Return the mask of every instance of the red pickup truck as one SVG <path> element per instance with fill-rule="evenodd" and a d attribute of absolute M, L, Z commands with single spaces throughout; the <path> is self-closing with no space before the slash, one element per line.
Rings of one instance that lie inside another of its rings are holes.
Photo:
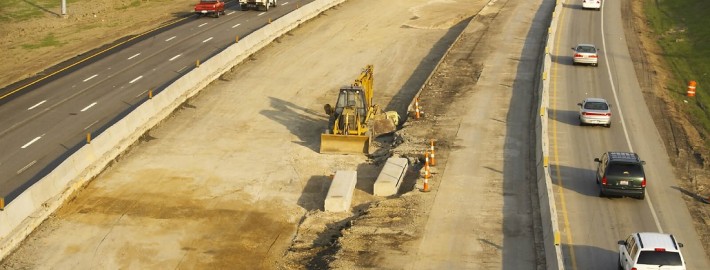
<path fill-rule="evenodd" d="M 194 11 L 198 16 L 210 14 L 217 18 L 221 15 L 225 14 L 224 7 L 225 9 L 225 3 L 221 0 L 202 0 L 195 6 Z"/>

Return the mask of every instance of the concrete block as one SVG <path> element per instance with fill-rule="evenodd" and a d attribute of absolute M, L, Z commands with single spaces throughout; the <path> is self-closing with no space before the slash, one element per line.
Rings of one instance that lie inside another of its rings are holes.
<path fill-rule="evenodd" d="M 357 181 L 357 171 L 337 171 L 332 181 L 326 197 L 324 207 L 326 212 L 344 212 L 349 211 L 352 200 L 353 194 Z"/>
<path fill-rule="evenodd" d="M 388 159 L 374 184 L 373 194 L 377 196 L 389 196 L 397 194 L 408 168 L 408 160 L 405 158 L 388 158 Z"/>

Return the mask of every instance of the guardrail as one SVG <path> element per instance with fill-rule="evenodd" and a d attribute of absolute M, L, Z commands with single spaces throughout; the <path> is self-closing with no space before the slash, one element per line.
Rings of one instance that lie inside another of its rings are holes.
<path fill-rule="evenodd" d="M 149 100 L 138 106 L 124 117 L 98 135 L 59 164 L 56 168 L 16 197 L 0 213 L 0 258 L 4 258 L 8 254 L 52 213 L 77 191 L 104 170 L 106 166 L 131 146 L 146 132 L 162 121 L 184 102 L 227 71 L 279 37 L 334 6 L 342 3 L 347 0 L 316 0 L 287 14 L 245 37 L 175 81 Z"/>

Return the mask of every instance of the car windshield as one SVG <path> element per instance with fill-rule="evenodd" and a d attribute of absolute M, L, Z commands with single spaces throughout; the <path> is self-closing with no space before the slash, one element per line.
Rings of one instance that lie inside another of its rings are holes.
<path fill-rule="evenodd" d="M 608 175 L 624 176 L 629 177 L 644 177 L 642 166 L 638 164 L 624 163 L 615 163 L 608 168 Z"/>
<path fill-rule="evenodd" d="M 607 103 L 603 102 L 586 102 L 584 105 L 584 109 L 593 110 L 608 110 L 609 108 Z"/>
<path fill-rule="evenodd" d="M 651 265 L 674 266 L 678 266 L 682 265 L 682 261 L 679 252 L 668 252 L 646 251 L 641 251 L 639 255 L 637 263 L 640 264 Z"/>
<path fill-rule="evenodd" d="M 577 52 L 586 53 L 595 53 L 596 51 L 596 49 L 594 47 L 590 46 L 578 46 L 576 50 Z"/>

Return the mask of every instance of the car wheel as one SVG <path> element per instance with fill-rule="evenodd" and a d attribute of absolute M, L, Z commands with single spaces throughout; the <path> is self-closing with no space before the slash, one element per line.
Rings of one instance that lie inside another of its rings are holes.
<path fill-rule="evenodd" d="M 598 196 L 601 198 L 607 197 L 606 196 L 600 188 Z"/>
<path fill-rule="evenodd" d="M 586 124 L 581 120 L 583 119 L 579 118 L 579 126 L 585 126 Z"/>
<path fill-rule="evenodd" d="M 645 192 L 640 195 L 636 197 L 638 198 L 636 199 L 643 200 L 645 199 Z"/>
<path fill-rule="evenodd" d="M 606 128 L 610 128 L 611 127 L 611 123 L 605 125 Z"/>
<path fill-rule="evenodd" d="M 220 17 L 220 12 L 218 11 L 215 12 L 215 17 L 218 18 Z"/>
<path fill-rule="evenodd" d="M 619 259 L 618 265 L 618 269 L 620 270 L 624 270 L 623 265 L 622 267 L 621 259 Z"/>

